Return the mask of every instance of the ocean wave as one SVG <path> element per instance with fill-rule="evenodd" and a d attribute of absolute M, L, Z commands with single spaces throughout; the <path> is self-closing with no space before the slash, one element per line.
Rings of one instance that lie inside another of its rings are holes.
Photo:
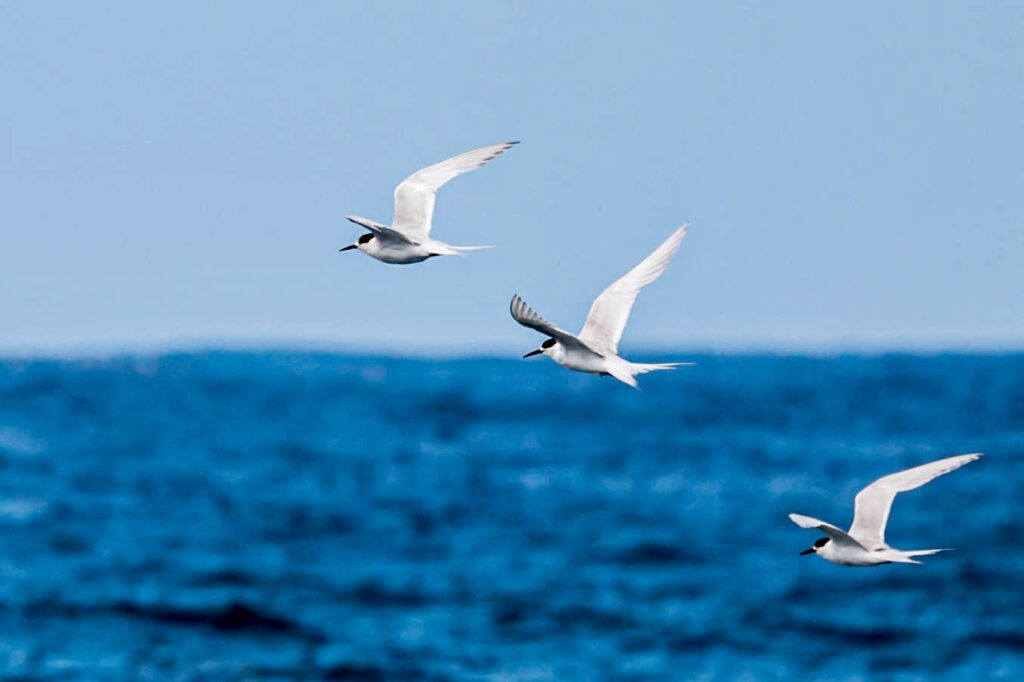
<path fill-rule="evenodd" d="M 0 677 L 28 680 L 64 679 L 517 679 L 937 679 L 1024 678 L 1024 548 L 1017 481 L 1024 480 L 1024 354 L 981 356 L 700 356 L 688 371 L 652 376 L 640 392 L 549 365 L 489 359 L 428 361 L 306 353 L 202 353 L 98 362 L 0 361 Z M 941 456 L 977 450 L 988 455 L 972 466 L 899 498 L 886 536 L 895 547 L 956 547 L 919 565 L 847 570 L 798 553 L 818 537 L 788 522 L 790 511 L 848 524 L 855 492 L 879 475 Z"/>

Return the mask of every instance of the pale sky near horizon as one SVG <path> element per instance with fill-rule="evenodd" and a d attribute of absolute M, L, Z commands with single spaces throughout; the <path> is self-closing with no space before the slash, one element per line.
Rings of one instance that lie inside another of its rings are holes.
<path fill-rule="evenodd" d="M 664 276 L 641 293 L 621 348 L 632 349 L 1022 348 L 1024 331 L 1024 6 L 1018 3 L 616 3 L 605 9 L 591 2 L 0 3 L 0 71 L 5 101 L 0 111 L 0 354 L 137 350 L 172 347 L 308 345 L 395 351 L 527 351 L 540 339 L 508 318 L 508 300 L 516 292 L 557 325 L 578 330 L 595 295 L 639 261 L 686 219 L 691 231 Z M 495 244 L 495 249 L 408 266 L 389 266 L 340 249 L 361 234 L 346 213 L 390 223 L 393 187 L 413 170 L 467 150 L 511 138 L 523 144 L 441 190 L 435 215 L 436 236 L 456 244 Z"/>

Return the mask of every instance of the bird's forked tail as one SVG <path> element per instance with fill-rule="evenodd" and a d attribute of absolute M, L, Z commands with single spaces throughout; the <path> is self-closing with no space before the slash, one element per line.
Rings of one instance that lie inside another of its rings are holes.
<path fill-rule="evenodd" d="M 494 248 L 495 247 L 489 245 L 485 246 L 457 246 L 434 240 L 423 242 L 423 246 L 436 255 L 460 255 L 464 251 L 471 251 Z"/>
<path fill-rule="evenodd" d="M 638 388 L 638 383 L 634 377 L 654 371 L 675 369 L 680 366 L 691 366 L 695 364 L 691 362 L 647 363 L 641 363 L 624 362 L 613 364 L 607 368 L 608 373 L 615 378 L 624 383 L 634 388 Z"/>
<path fill-rule="evenodd" d="M 673 369 L 682 366 L 692 366 L 696 363 L 690 362 L 670 362 L 668 363 L 630 363 L 630 367 L 635 375 L 643 374 L 655 371 Z"/>
<path fill-rule="evenodd" d="M 482 250 L 487 249 L 494 248 L 494 245 L 478 245 L 474 246 L 449 246 L 457 252 Z"/>
<path fill-rule="evenodd" d="M 896 563 L 900 563 L 921 564 L 922 562 L 914 560 L 914 557 L 931 555 L 945 551 L 951 551 L 952 548 L 942 548 L 940 549 L 914 550 L 908 551 L 893 551 L 890 560 Z"/>

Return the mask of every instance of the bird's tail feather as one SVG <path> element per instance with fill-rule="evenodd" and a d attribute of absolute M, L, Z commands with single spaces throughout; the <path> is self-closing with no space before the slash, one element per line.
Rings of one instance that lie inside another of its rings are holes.
<path fill-rule="evenodd" d="M 695 363 L 683 362 L 657 363 L 643 363 L 622 362 L 610 364 L 607 370 L 610 375 L 622 382 L 634 388 L 639 388 L 638 383 L 635 378 L 638 375 L 654 371 L 674 369 L 679 366 L 693 365 Z"/>
<path fill-rule="evenodd" d="M 931 555 L 945 551 L 951 551 L 951 548 L 943 548 L 939 549 L 916 550 L 906 551 L 900 551 L 890 559 L 894 562 L 899 563 L 921 564 L 922 562 L 914 560 L 914 557 Z"/>
<path fill-rule="evenodd" d="M 461 255 L 461 252 L 468 251 L 492 248 L 492 246 L 456 246 L 435 240 L 423 241 L 422 246 L 431 252 L 437 255 Z"/>
<path fill-rule="evenodd" d="M 476 246 L 449 246 L 458 252 L 465 251 L 471 251 L 487 249 L 494 248 L 494 245 L 480 245 Z"/>
<path fill-rule="evenodd" d="M 674 369 L 681 366 L 691 366 L 696 363 L 691 362 L 671 362 L 667 363 L 630 363 L 630 368 L 634 374 L 643 374 L 654 371 L 667 370 Z"/>

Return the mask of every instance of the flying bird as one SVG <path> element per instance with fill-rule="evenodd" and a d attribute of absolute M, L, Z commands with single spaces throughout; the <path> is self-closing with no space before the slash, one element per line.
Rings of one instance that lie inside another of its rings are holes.
<path fill-rule="evenodd" d="M 981 457 L 981 452 L 945 458 L 885 476 L 873 482 L 856 495 L 854 521 L 848 532 L 817 519 L 797 514 L 789 514 L 789 519 L 802 528 L 817 528 L 828 536 L 816 541 L 812 547 L 799 554 L 804 555 L 816 554 L 824 559 L 840 565 L 865 567 L 889 563 L 903 563 L 920 564 L 913 557 L 930 555 L 946 550 L 935 549 L 904 551 L 891 548 L 885 541 L 884 532 L 893 502 L 897 494 L 918 488 L 935 479 Z"/>
<path fill-rule="evenodd" d="M 491 248 L 490 246 L 455 246 L 430 238 L 436 194 L 440 188 L 457 176 L 480 167 L 519 142 L 505 142 L 470 151 L 417 171 L 400 183 L 395 190 L 395 209 L 391 226 L 356 216 L 345 216 L 348 220 L 370 230 L 351 245 L 339 251 L 357 249 L 378 260 L 393 264 L 408 264 L 420 262 L 435 256 L 458 255 L 463 251 Z"/>
<path fill-rule="evenodd" d="M 605 376 L 610 376 L 633 387 L 639 387 L 635 376 L 653 371 L 670 369 L 694 363 L 634 363 L 618 356 L 618 345 L 637 295 L 644 286 L 654 281 L 663 273 L 686 233 L 688 225 L 684 224 L 637 266 L 602 292 L 592 304 L 582 331 L 577 337 L 553 325 L 542 318 L 517 295 L 513 296 L 510 306 L 511 315 L 520 324 L 538 331 L 549 337 L 535 350 L 526 354 L 524 359 L 542 353 L 567 369 Z"/>

